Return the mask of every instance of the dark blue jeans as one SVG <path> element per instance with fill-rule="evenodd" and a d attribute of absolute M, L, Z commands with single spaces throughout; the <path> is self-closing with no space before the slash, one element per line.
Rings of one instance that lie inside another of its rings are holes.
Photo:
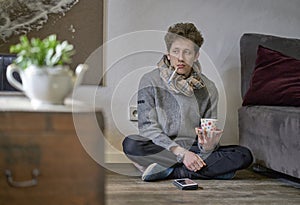
<path fill-rule="evenodd" d="M 181 163 L 176 163 L 176 156 L 171 152 L 167 150 L 162 147 L 155 144 L 152 141 L 138 135 L 130 135 L 124 139 L 123 144 L 123 150 L 127 157 L 133 161 L 145 167 L 155 162 L 163 166 L 168 167 L 174 167 L 173 178 L 178 178 L 183 176 L 188 177 L 193 179 L 202 178 L 213 178 L 217 176 L 238 170 L 244 169 L 248 167 L 252 164 L 253 158 L 251 153 L 248 148 L 237 145 L 221 146 L 216 150 L 211 153 L 205 160 L 206 166 L 200 170 L 196 172 L 190 171 Z M 194 143 L 189 150 L 195 153 L 200 153 L 197 142 L 197 138 L 196 137 Z"/>

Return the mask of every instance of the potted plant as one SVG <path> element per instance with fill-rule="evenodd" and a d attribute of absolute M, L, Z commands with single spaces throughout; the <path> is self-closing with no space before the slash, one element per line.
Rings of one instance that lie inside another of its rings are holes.
<path fill-rule="evenodd" d="M 68 64 L 72 62 L 72 57 L 75 51 L 73 46 L 66 41 L 60 42 L 57 38 L 55 34 L 54 34 L 44 38 L 46 39 L 33 38 L 29 40 L 27 36 L 24 35 L 20 37 L 20 41 L 18 44 L 10 46 L 10 53 L 17 53 L 17 57 L 12 64 L 8 66 L 7 73 L 7 78 L 10 83 L 13 86 L 22 91 L 28 96 L 34 105 L 47 104 L 63 104 L 65 98 L 69 95 L 73 88 L 80 84 L 83 76 L 87 69 L 87 65 L 83 64 L 78 65 L 76 69 L 76 78 L 74 75 Z M 13 72 L 19 72 L 22 82 L 22 84 L 17 81 L 13 76 Z"/>

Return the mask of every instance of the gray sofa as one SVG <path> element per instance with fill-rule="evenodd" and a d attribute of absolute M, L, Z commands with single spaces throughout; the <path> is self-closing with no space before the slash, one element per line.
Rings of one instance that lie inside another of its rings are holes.
<path fill-rule="evenodd" d="M 293 177 L 300 180 L 300 107 L 284 106 L 272 106 L 254 105 L 252 106 L 243 106 L 238 110 L 239 124 L 239 130 L 240 144 L 250 148 L 254 156 L 255 164 Z M 278 51 L 293 58 L 300 59 L 300 40 L 298 39 L 287 38 L 262 34 L 248 33 L 242 36 L 240 40 L 241 74 L 241 88 L 242 96 L 245 96 L 248 89 L 255 63 L 257 47 L 261 45 Z"/>

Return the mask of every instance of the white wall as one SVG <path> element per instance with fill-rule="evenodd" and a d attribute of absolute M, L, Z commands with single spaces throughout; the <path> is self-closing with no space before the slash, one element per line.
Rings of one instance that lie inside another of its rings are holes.
<path fill-rule="evenodd" d="M 106 5 L 106 41 L 114 41 L 122 35 L 137 31 L 148 30 L 166 31 L 169 25 L 179 22 L 193 22 L 203 33 L 205 40 L 202 50 L 208 55 L 216 67 L 224 86 L 227 102 L 226 107 L 227 111 L 224 138 L 222 140 L 222 144 L 238 144 L 238 126 L 237 111 L 241 104 L 240 82 L 239 39 L 244 32 L 253 32 L 300 38 L 300 0 L 184 0 L 107 0 Z M 107 86 L 111 88 L 112 84 L 116 84 L 128 73 L 139 70 L 141 67 L 154 66 L 159 59 L 161 53 L 155 52 L 148 56 L 139 55 L 141 61 L 137 62 L 136 59 L 129 59 L 133 56 L 123 58 L 114 64 L 113 68 L 108 67 L 106 82 Z M 108 126 L 107 137 L 113 146 L 119 150 L 124 133 L 115 125 L 113 118 L 107 112 Z M 115 92 L 117 89 L 107 89 L 106 95 L 102 94 L 104 90 L 99 89 L 97 99 L 98 106 L 107 108 L 112 106 L 110 100 L 104 100 L 108 92 Z M 131 90 L 122 89 L 121 95 L 125 97 L 134 95 Z M 110 51 L 108 46 L 108 57 L 115 55 L 115 50 Z M 129 125 L 127 132 L 133 131 L 136 127 Z M 136 84 L 139 78 L 138 74 L 132 83 Z M 144 38 L 144 41 L 154 40 L 150 38 Z M 118 118 L 125 118 L 121 114 Z M 128 46 L 132 44 L 127 42 Z M 122 124 L 126 126 L 127 122 Z"/>

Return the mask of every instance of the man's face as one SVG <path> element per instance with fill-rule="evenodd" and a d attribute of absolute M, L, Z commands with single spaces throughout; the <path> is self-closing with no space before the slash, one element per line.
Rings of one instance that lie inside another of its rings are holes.
<path fill-rule="evenodd" d="M 177 38 L 173 43 L 167 56 L 170 61 L 171 65 L 172 66 L 176 69 L 177 67 L 177 73 L 186 77 L 187 77 L 191 74 L 192 68 L 193 63 L 197 60 L 199 56 L 199 52 L 196 53 L 194 49 L 194 43 L 191 41 L 187 39 Z"/>

